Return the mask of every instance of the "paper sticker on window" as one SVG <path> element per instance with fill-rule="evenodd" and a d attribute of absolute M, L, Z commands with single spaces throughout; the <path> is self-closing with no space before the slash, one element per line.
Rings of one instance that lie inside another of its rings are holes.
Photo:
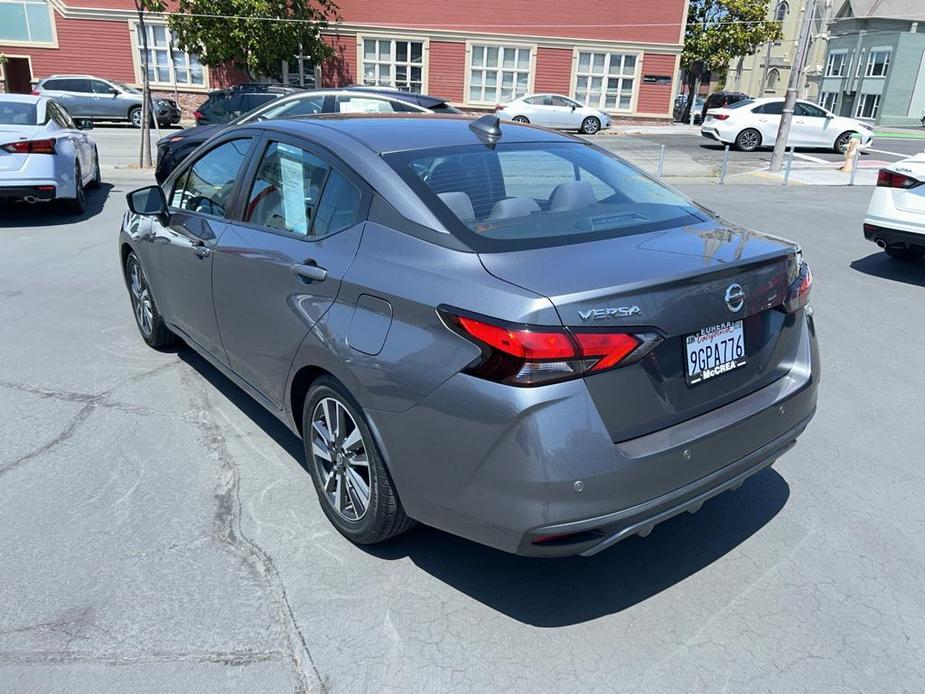
<path fill-rule="evenodd" d="M 304 187 L 304 175 L 303 164 L 299 161 L 280 156 L 280 179 L 283 191 L 283 203 L 286 228 L 294 233 L 307 234 L 308 225 Z M 292 147 L 290 152 L 286 152 L 291 149 L 281 145 L 279 149 L 280 155 L 291 153 L 296 156 L 300 155 L 299 151 Z"/>

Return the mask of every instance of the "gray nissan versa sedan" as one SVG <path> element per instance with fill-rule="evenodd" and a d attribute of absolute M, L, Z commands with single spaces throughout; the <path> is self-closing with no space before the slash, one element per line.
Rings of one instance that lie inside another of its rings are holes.
<path fill-rule="evenodd" d="M 154 348 L 181 338 L 302 437 L 313 482 L 325 514 L 341 533 L 358 544 L 383 541 L 421 522 L 512 553 L 540 556 L 596 553 L 740 484 L 788 450 L 814 414 L 820 366 L 808 296 L 813 279 L 795 244 L 729 224 L 608 153 L 579 139 L 530 126 L 480 119 L 403 115 L 340 116 L 268 121 L 224 131 L 195 152 L 160 186 L 133 191 L 119 241 L 124 274 L 141 336 Z"/>

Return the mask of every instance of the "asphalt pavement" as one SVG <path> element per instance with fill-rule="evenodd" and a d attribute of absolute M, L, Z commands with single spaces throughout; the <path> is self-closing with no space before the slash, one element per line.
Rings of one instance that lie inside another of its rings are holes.
<path fill-rule="evenodd" d="M 138 337 L 118 265 L 116 236 L 126 191 L 149 182 L 136 171 L 112 169 L 82 219 L 59 217 L 51 207 L 0 207 L 0 606 L 0 692 L 530 692 L 925 692 L 925 478 L 920 465 L 925 442 L 921 403 L 925 380 L 925 263 L 896 264 L 863 239 L 859 227 L 870 189 L 697 185 L 683 188 L 733 221 L 798 240 L 814 270 L 813 299 L 824 369 L 817 416 L 794 449 L 739 489 L 590 559 L 530 560 L 507 555 L 422 526 L 383 547 L 356 548 L 334 532 L 318 507 L 297 439 L 191 350 L 152 352 Z"/>

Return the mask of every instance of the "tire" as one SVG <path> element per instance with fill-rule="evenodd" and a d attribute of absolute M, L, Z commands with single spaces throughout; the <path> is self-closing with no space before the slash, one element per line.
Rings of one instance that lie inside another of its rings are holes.
<path fill-rule="evenodd" d="M 75 165 L 75 197 L 70 199 L 62 199 L 61 204 L 66 213 L 77 215 L 85 213 L 86 205 L 85 191 L 79 161 Z"/>
<path fill-rule="evenodd" d="M 907 248 L 893 247 L 888 246 L 884 250 L 891 259 L 902 261 L 916 261 L 925 256 L 925 250 Z"/>
<path fill-rule="evenodd" d="M 94 146 L 94 177 L 88 185 L 89 188 L 94 189 L 99 189 L 101 186 L 101 176 L 98 152 Z"/>
<path fill-rule="evenodd" d="M 124 268 L 125 280 L 129 292 L 132 309 L 136 324 L 143 339 L 149 346 L 155 349 L 161 349 L 172 346 L 177 342 L 177 338 L 167 327 L 158 311 L 148 286 L 147 279 L 134 252 L 130 252 L 126 258 Z"/>
<path fill-rule="evenodd" d="M 761 135 L 759 131 L 753 128 L 747 128 L 739 133 L 736 137 L 735 142 L 735 147 L 741 151 L 748 152 L 756 151 L 761 144 Z"/>
<path fill-rule="evenodd" d="M 599 132 L 601 125 L 599 119 L 590 115 L 581 122 L 580 132 L 587 135 L 592 135 Z"/>
<path fill-rule="evenodd" d="M 520 123 L 525 124 L 529 124 L 530 122 L 528 118 L 524 116 L 520 115 L 519 115 L 512 118 L 512 122 Z"/>
<path fill-rule="evenodd" d="M 855 132 L 853 131 L 847 131 L 836 137 L 833 148 L 836 153 L 843 154 L 847 148 L 848 143 Z"/>
<path fill-rule="evenodd" d="M 373 544 L 387 540 L 409 530 L 416 523 L 405 514 L 361 408 L 343 386 L 333 377 L 321 376 L 313 384 L 308 392 L 303 410 L 303 438 L 306 460 L 321 507 L 330 522 L 347 539 L 357 544 Z"/>
<path fill-rule="evenodd" d="M 136 128 L 141 128 L 142 124 L 142 106 L 136 106 L 129 110 L 128 115 L 128 119 L 132 126 Z"/>

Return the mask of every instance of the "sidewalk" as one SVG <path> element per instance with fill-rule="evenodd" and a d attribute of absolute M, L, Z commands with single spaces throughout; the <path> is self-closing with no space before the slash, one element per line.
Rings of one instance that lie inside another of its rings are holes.
<path fill-rule="evenodd" d="M 787 183 L 793 185 L 842 186 L 852 185 L 851 175 L 840 170 L 841 162 L 808 161 L 794 158 Z M 857 171 L 853 182 L 853 186 L 875 186 L 879 169 L 895 162 L 865 159 L 858 164 Z M 761 179 L 769 184 L 783 184 L 786 173 L 786 164 L 780 172 L 773 173 L 764 168 L 728 177 L 727 183 L 745 183 L 744 178 Z"/>
<path fill-rule="evenodd" d="M 605 135 L 700 135 L 700 125 L 693 125 L 672 122 L 668 123 L 647 125 L 643 124 L 631 125 L 624 125 L 614 124 L 610 129 L 601 131 L 600 134 Z"/>

